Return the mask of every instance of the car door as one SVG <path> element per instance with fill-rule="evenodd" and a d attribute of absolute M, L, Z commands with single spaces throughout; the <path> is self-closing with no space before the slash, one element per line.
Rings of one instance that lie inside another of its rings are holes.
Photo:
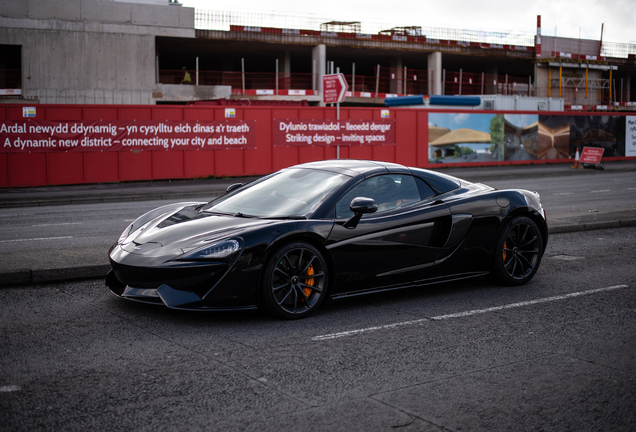
<path fill-rule="evenodd" d="M 349 191 L 337 202 L 334 211 L 336 223 L 326 242 L 326 246 L 333 258 L 336 276 L 335 293 L 349 293 L 407 284 L 424 276 L 427 268 L 433 265 L 450 232 L 451 216 L 448 206 L 435 198 L 435 193 L 423 180 L 406 174 L 385 174 L 364 180 Z M 347 228 L 344 223 L 353 216 L 348 205 L 354 197 L 373 198 L 378 205 L 378 212 L 364 215 L 354 228 Z"/>

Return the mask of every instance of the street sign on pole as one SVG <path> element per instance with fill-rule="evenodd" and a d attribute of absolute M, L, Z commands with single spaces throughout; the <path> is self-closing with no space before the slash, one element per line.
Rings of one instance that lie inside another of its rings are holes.
<path fill-rule="evenodd" d="M 337 103 L 342 102 L 348 89 L 348 85 L 344 76 L 342 73 L 323 75 L 323 103 Z"/>

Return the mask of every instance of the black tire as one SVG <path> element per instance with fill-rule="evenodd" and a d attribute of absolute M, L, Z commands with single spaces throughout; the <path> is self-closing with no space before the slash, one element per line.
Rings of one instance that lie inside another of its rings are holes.
<path fill-rule="evenodd" d="M 492 272 L 495 279 L 506 285 L 520 285 L 529 281 L 536 273 L 540 264 L 543 252 L 543 240 L 540 231 L 535 222 L 526 217 L 516 217 L 509 222 L 502 231 L 497 241 L 494 255 Z"/>
<path fill-rule="evenodd" d="M 285 245 L 276 251 L 267 262 L 261 283 L 260 291 L 263 304 L 269 313 L 281 318 L 290 319 L 303 318 L 310 315 L 321 305 L 327 294 L 328 271 L 325 259 L 317 249 L 309 244 L 302 242 L 298 242 Z"/>

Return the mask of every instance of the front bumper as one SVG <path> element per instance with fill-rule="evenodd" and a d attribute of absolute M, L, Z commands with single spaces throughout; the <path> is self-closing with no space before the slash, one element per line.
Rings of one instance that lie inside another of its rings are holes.
<path fill-rule="evenodd" d="M 163 284 L 157 288 L 137 288 L 124 284 L 118 280 L 115 272 L 111 269 L 106 278 L 106 284 L 112 293 L 118 297 L 137 302 L 167 306 L 168 308 L 180 310 L 232 311 L 257 309 L 257 305 L 229 305 L 225 306 L 221 305 L 211 306 L 207 304 L 202 297 L 190 291 L 180 290 L 175 289 L 166 284 Z"/>

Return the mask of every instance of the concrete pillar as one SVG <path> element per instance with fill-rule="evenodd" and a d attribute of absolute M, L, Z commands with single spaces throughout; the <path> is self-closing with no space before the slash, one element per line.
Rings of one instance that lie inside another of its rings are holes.
<path fill-rule="evenodd" d="M 618 71 L 615 71 L 613 79 L 615 82 L 616 90 L 616 94 L 615 98 L 617 102 L 634 102 L 634 100 L 630 100 L 631 78 L 630 74 L 619 69 Z"/>
<path fill-rule="evenodd" d="M 326 57 L 326 45 L 322 44 L 315 46 L 312 50 L 312 70 L 314 73 L 315 87 L 318 92 L 321 96 L 323 91 L 322 85 L 322 81 L 323 77 L 326 73 L 327 64 Z M 321 101 L 319 106 L 325 106 Z M 322 101 L 322 95 L 321 98 Z"/>
<path fill-rule="evenodd" d="M 286 90 L 290 88 L 291 74 L 290 76 L 291 69 L 290 52 L 286 51 L 279 54 L 278 59 L 278 70 L 279 74 L 278 77 L 279 85 L 279 89 L 283 89 Z"/>
<path fill-rule="evenodd" d="M 505 82 L 501 83 L 499 81 L 498 74 L 499 74 L 497 66 L 494 64 L 490 64 L 485 71 L 485 75 L 484 94 L 489 95 L 493 95 L 498 94 L 499 90 L 499 84 L 505 85 Z"/>
<path fill-rule="evenodd" d="M 442 79 L 442 52 L 433 52 L 428 55 L 429 85 L 431 95 L 441 95 L 443 86 Z"/>
<path fill-rule="evenodd" d="M 288 51 L 284 51 L 286 52 L 281 52 L 278 57 L 279 63 L 279 72 L 282 73 L 289 74 L 291 70 L 290 59 L 290 52 Z"/>
<path fill-rule="evenodd" d="M 390 64 L 391 71 L 389 92 L 395 94 L 399 94 L 403 93 L 403 60 L 400 56 L 395 58 L 391 59 Z"/>
<path fill-rule="evenodd" d="M 548 72 L 549 68 L 545 62 L 545 64 L 539 63 L 535 63 L 534 68 L 534 89 L 536 97 L 547 97 L 549 84 L 548 77 Z"/>

